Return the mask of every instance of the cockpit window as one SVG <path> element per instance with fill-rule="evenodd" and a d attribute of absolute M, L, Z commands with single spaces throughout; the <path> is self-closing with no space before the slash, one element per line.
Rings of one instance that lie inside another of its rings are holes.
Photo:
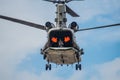
<path fill-rule="evenodd" d="M 56 31 L 51 31 L 49 36 L 50 44 L 51 47 L 72 47 L 72 40 L 73 42 L 72 37 L 72 32 L 67 30 L 62 31 L 58 30 L 54 30 Z"/>

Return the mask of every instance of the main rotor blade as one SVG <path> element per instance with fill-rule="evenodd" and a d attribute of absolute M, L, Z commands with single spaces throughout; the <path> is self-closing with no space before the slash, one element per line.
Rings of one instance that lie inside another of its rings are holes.
<path fill-rule="evenodd" d="M 65 1 L 61 1 L 51 0 L 42 0 L 45 1 L 55 3 L 63 3 Z"/>
<path fill-rule="evenodd" d="M 78 17 L 80 16 L 76 13 L 70 8 L 66 5 L 66 12 L 72 16 L 73 17 Z"/>
<path fill-rule="evenodd" d="M 66 3 L 73 1 L 85 1 L 83 0 L 65 0 Z"/>
<path fill-rule="evenodd" d="M 116 24 L 114 24 L 102 26 L 96 27 L 88 28 L 77 30 L 78 31 L 84 31 L 97 29 L 104 28 L 112 27 L 116 26 L 120 26 L 120 23 Z"/>
<path fill-rule="evenodd" d="M 0 14 L 0 18 L 3 19 L 7 20 L 18 23 L 22 24 L 36 28 L 44 30 L 46 30 L 45 26 L 34 23 L 22 20 L 9 17 L 1 15 Z"/>
<path fill-rule="evenodd" d="M 83 0 L 42 0 L 45 1 L 56 3 L 67 3 L 73 1 L 85 1 Z"/>
<path fill-rule="evenodd" d="M 55 0 L 42 0 L 44 1 L 53 2 L 53 3 L 57 1 Z"/>

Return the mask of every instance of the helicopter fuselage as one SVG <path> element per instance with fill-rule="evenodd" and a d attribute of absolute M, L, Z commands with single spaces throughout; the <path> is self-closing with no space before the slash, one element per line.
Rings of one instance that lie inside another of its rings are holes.
<path fill-rule="evenodd" d="M 48 34 L 48 40 L 43 49 L 41 49 L 41 54 L 42 54 L 44 59 L 48 62 L 45 67 L 46 70 L 51 70 L 51 64 L 49 63 L 54 63 L 60 65 L 66 64 L 67 65 L 77 63 L 75 66 L 76 70 L 81 70 L 81 63 L 80 65 L 81 59 L 81 55 L 84 54 L 83 49 L 78 46 L 76 42 L 76 37 L 75 39 L 74 33 L 80 31 L 84 31 L 98 29 L 112 27 L 116 26 L 120 26 L 120 23 L 107 25 L 95 27 L 79 29 L 79 25 L 74 21 L 67 26 L 66 23 L 67 22 L 66 13 L 67 13 L 73 17 L 78 17 L 80 16 L 69 7 L 66 5 L 69 1 L 70 2 L 75 0 L 43 0 L 46 1 L 51 2 L 55 4 L 56 4 L 56 17 L 55 19 L 56 25 L 50 22 L 46 22 L 46 24 L 44 25 L 42 25 L 27 21 L 10 17 L 8 16 L 0 15 L 0 19 L 3 19 L 14 22 L 29 26 L 30 27 L 31 27 L 46 31 Z M 82 1 L 84 0 L 80 0 L 78 1 Z"/>
<path fill-rule="evenodd" d="M 66 65 L 71 64 L 78 62 L 82 61 L 81 60 L 80 56 L 81 54 L 80 48 L 78 47 L 75 40 L 74 31 L 72 29 L 66 28 L 53 28 L 49 30 L 48 33 L 48 40 L 43 50 L 42 49 L 42 53 L 44 56 L 44 60 L 45 58 L 48 62 L 49 64 L 49 62 L 58 64 L 62 65 L 63 64 L 68 64 Z"/>

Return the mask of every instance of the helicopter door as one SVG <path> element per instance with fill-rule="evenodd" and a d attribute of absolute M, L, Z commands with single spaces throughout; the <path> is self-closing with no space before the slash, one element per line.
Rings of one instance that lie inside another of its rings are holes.
<path fill-rule="evenodd" d="M 51 31 L 49 36 L 50 44 L 51 47 L 72 47 L 73 46 L 72 42 L 73 44 L 72 32 L 68 30 L 61 30 L 63 31 L 57 30 L 53 30 L 55 31 Z"/>

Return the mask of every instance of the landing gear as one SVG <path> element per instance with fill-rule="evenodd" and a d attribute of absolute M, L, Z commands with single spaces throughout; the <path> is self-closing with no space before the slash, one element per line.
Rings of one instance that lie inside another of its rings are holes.
<path fill-rule="evenodd" d="M 75 69 L 77 70 L 81 70 L 81 64 L 79 64 L 80 60 L 80 54 L 78 53 L 76 53 L 76 57 L 78 62 L 79 63 L 75 65 Z"/>
<path fill-rule="evenodd" d="M 45 70 L 46 69 L 47 70 L 51 70 L 51 64 L 46 64 Z"/>
<path fill-rule="evenodd" d="M 45 60 L 47 56 L 47 52 L 45 52 L 43 56 L 44 61 Z"/>
<path fill-rule="evenodd" d="M 51 70 L 51 63 L 50 65 L 49 60 L 47 60 L 48 62 L 48 64 L 46 64 L 45 69 L 47 70 Z"/>
<path fill-rule="evenodd" d="M 76 64 L 75 66 L 76 70 L 81 70 L 81 64 Z"/>

